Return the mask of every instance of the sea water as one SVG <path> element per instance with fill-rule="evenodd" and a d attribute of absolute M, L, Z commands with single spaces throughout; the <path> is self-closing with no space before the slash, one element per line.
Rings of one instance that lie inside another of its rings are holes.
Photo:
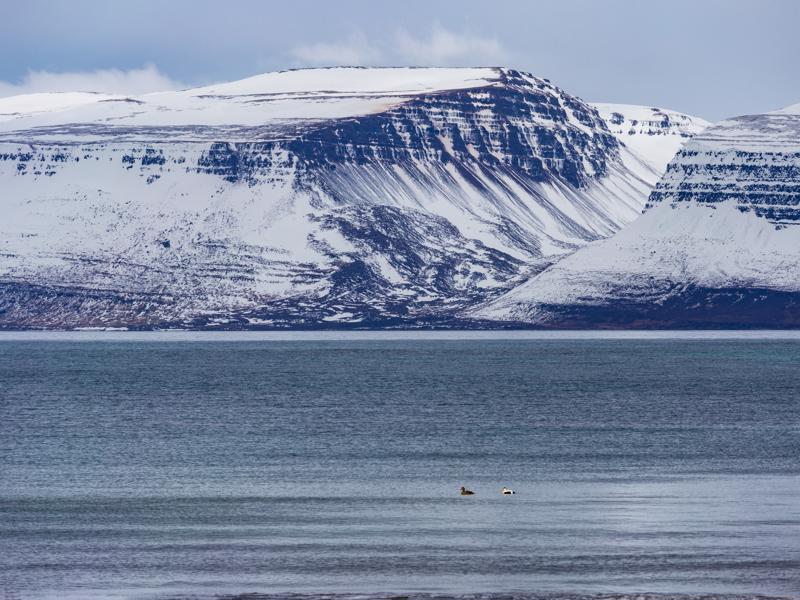
<path fill-rule="evenodd" d="M 177 598 L 248 594 L 520 594 L 566 597 L 583 594 L 670 593 L 800 595 L 800 338 L 795 334 L 527 334 L 513 333 L 423 334 L 6 334 L 0 338 L 0 598 Z M 499 494 L 503 485 L 515 489 L 513 497 Z M 476 495 L 460 497 L 462 484 Z"/>

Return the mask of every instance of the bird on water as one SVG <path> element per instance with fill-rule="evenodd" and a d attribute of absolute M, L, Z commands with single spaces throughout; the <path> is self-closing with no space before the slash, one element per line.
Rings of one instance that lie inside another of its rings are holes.
<path fill-rule="evenodd" d="M 464 496 L 469 495 L 474 495 L 474 492 L 465 488 L 464 486 L 461 486 L 460 491 L 460 495 Z"/>

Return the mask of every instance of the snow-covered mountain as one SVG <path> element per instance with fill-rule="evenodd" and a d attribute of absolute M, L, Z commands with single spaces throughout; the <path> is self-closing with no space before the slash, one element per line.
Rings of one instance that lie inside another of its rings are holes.
<path fill-rule="evenodd" d="M 708 127 L 710 123 L 700 118 L 667 109 L 623 104 L 592 103 L 606 123 L 609 130 L 639 158 L 654 169 L 661 176 L 665 171 L 668 164 L 687 141 Z"/>
<path fill-rule="evenodd" d="M 693 138 L 678 154 L 649 198 L 649 209 L 639 220 L 613 237 L 585 247 L 514 290 L 475 312 L 479 317 L 556 326 L 682 326 L 769 327 L 800 326 L 800 105 L 772 113 L 740 117 L 719 123 Z"/>
<path fill-rule="evenodd" d="M 330 322 L 383 326 L 450 321 L 467 308 L 500 295 L 586 243 L 608 237 L 638 217 L 658 173 L 614 138 L 596 109 L 543 79 L 509 69 L 334 68 L 271 73 L 227 84 L 133 97 L 92 94 L 39 94 L 0 100 L 0 327 L 185 326 L 314 326 Z"/>

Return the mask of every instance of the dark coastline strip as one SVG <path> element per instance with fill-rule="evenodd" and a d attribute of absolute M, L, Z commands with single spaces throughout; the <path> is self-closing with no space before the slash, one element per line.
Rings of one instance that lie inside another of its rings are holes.
<path fill-rule="evenodd" d="M 266 594 L 256 593 L 205 596 L 207 595 L 172 596 L 167 600 L 794 600 L 788 596 L 775 596 L 755 594 L 702 593 L 698 594 L 684 593 L 605 593 L 601 594 L 555 593 L 510 593 L 442 594 L 417 593 L 409 594 L 376 593 L 364 594 L 336 593 L 272 593 Z"/>

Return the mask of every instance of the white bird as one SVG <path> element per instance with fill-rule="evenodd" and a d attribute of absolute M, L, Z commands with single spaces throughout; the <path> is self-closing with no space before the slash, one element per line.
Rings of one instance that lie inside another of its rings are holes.
<path fill-rule="evenodd" d="M 503 487 L 501 491 L 501 494 L 504 495 L 512 495 L 516 493 L 511 489 L 507 487 Z"/>

